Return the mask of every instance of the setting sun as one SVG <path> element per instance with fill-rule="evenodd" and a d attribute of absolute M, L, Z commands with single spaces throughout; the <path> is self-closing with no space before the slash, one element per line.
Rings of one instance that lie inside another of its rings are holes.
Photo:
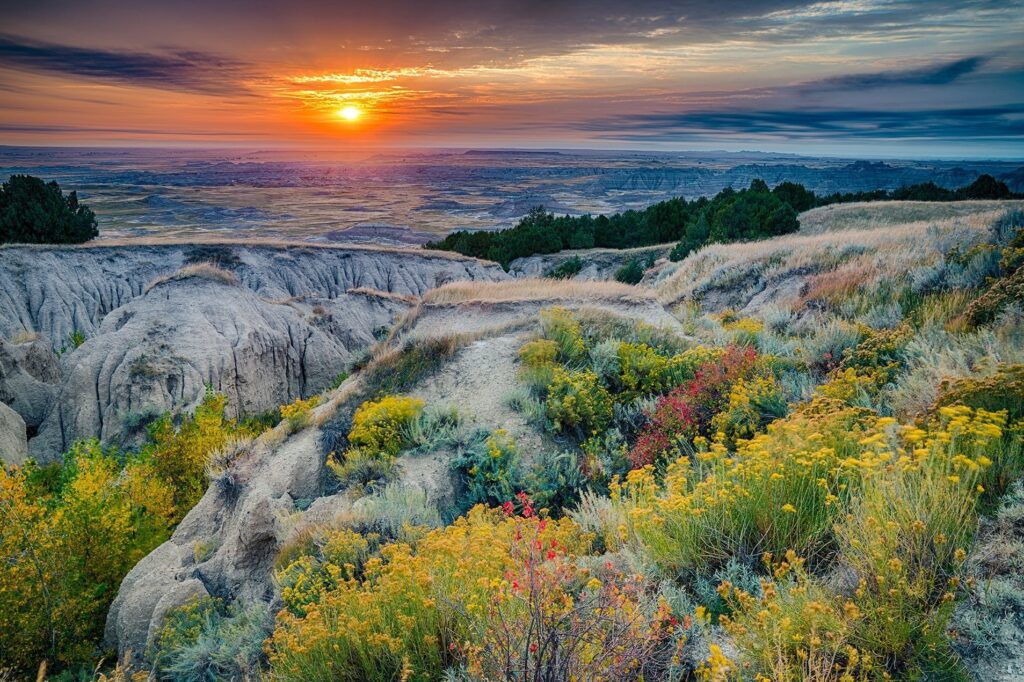
<path fill-rule="evenodd" d="M 357 107 L 349 105 L 344 107 L 337 112 L 337 115 L 341 118 L 347 121 L 352 122 L 358 119 L 363 112 Z"/>

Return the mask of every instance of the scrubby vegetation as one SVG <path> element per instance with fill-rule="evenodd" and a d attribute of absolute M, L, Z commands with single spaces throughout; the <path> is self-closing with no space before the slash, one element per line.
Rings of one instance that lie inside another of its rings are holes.
<path fill-rule="evenodd" d="M 51 670 L 95 665 L 107 611 L 125 574 L 142 558 L 170 536 L 171 531 L 206 491 L 210 461 L 233 441 L 250 437 L 254 433 L 224 418 L 225 397 L 209 391 L 194 413 L 175 422 L 168 414 L 149 426 L 149 441 L 137 453 L 104 447 L 96 439 L 77 443 L 64 455 L 63 464 L 40 465 L 30 462 L 24 466 L 0 470 L 0 582 L 0 668 L 32 674 L 41 661 L 49 661 Z"/>
<path fill-rule="evenodd" d="M 794 232 L 799 228 L 797 213 L 819 206 L 840 203 L 897 200 L 932 201 L 952 201 L 972 199 L 1005 199 L 1014 197 L 1005 184 L 983 174 L 970 185 L 953 190 L 926 183 L 897 189 L 818 196 L 797 183 L 784 182 L 771 189 L 759 178 L 746 189 L 727 188 L 711 198 L 702 197 L 692 201 L 678 198 L 656 203 L 640 211 L 632 210 L 607 216 L 555 216 L 538 206 L 511 228 L 495 231 L 457 231 L 425 246 L 500 262 L 506 270 L 513 259 L 537 254 L 548 254 L 563 250 L 602 247 L 618 249 L 677 242 L 670 259 L 677 261 L 706 244 L 762 239 Z M 571 276 L 576 263 L 570 260 L 551 273 L 553 277 Z M 638 262 L 619 281 L 640 281 L 635 271 L 641 266 Z"/>
<path fill-rule="evenodd" d="M 97 223 L 93 211 L 79 202 L 77 192 L 73 191 L 65 196 L 55 181 L 47 183 L 37 177 L 26 175 L 12 175 L 0 188 L 0 244 L 7 243 L 37 244 L 44 243 L 83 243 L 98 236 Z"/>
<path fill-rule="evenodd" d="M 170 612 L 147 657 L 157 678 L 173 680 L 256 677 L 274 680 L 724 680 L 732 681 L 967 680 L 986 655 L 1009 655 L 1020 620 L 1019 543 L 999 549 L 1020 526 L 1020 482 L 1024 473 L 1024 310 L 1014 297 L 1000 298 L 985 317 L 972 316 L 969 304 L 1017 277 L 1024 219 L 1014 212 L 989 225 L 891 235 L 783 238 L 767 245 L 721 245 L 690 256 L 680 267 L 689 283 L 666 279 L 660 293 L 684 328 L 659 328 L 604 310 L 547 305 L 513 337 L 518 386 L 506 401 L 543 435 L 544 452 L 531 452 L 508 431 L 472 422 L 473 405 L 431 405 L 410 394 L 419 380 L 461 352 L 459 339 L 396 341 L 356 375 L 364 384 L 322 426 L 340 512 L 317 515 L 281 548 L 274 563 L 276 615 L 252 604 L 197 600 Z M 154 428 L 154 444 L 124 458 L 93 445 L 70 455 L 65 470 L 30 467 L 6 472 L 0 482 L 4 566 L 0 628 L 17 646 L 3 663 L 25 671 L 40 658 L 59 653 L 71 664 L 95 649 L 96 617 L 111 588 L 78 603 L 83 585 L 114 584 L 131 559 L 166 535 L 195 490 L 196 452 L 233 439 L 241 428 L 216 416 L 223 406 L 210 396 L 203 410 L 177 428 Z M 440 452 L 455 482 L 451 498 L 401 483 L 402 465 Z M 777 276 L 806 278 L 791 297 L 745 308 Z M 459 286 L 437 290 L 435 305 L 500 296 L 485 286 L 475 293 Z M 81 523 L 97 526 L 107 539 L 100 554 L 82 554 Z M 309 400 L 280 409 L 295 429 L 311 423 Z M 74 559 L 40 568 L 34 550 L 49 547 Z M 514 289 L 534 301 L 534 283 Z M 997 569 L 998 583 L 979 580 Z"/>

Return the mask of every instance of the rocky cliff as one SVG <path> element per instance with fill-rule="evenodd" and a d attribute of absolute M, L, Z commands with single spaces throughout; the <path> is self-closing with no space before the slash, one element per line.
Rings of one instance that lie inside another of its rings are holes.
<path fill-rule="evenodd" d="M 109 441 L 136 437 L 148 420 L 162 412 L 188 409 L 201 399 L 206 384 L 227 395 L 232 415 L 254 415 L 325 388 L 346 367 L 353 352 L 369 346 L 420 293 L 453 280 L 501 280 L 505 275 L 496 265 L 420 250 L 223 243 L 211 244 L 68 248 L 10 247 L 0 249 L 0 339 L 42 338 L 32 342 L 0 346 L 0 399 L 21 415 L 28 428 L 30 454 L 41 460 L 53 459 L 77 438 L 97 436 Z"/>

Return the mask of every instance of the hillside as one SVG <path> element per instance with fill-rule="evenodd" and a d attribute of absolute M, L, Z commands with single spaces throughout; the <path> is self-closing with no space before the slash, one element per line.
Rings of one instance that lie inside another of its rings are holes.
<path fill-rule="evenodd" d="M 1024 620 L 1012 600 L 1013 568 L 993 559 L 1000 542 L 1017 543 L 1022 463 L 1021 419 L 1024 324 L 1019 303 L 1022 214 L 1012 205 L 979 204 L 970 212 L 923 215 L 916 205 L 894 224 L 881 204 L 818 215 L 798 232 L 766 241 L 705 246 L 678 263 L 658 260 L 639 286 L 589 279 L 510 278 L 492 264 L 422 252 L 227 246 L 232 257 L 188 262 L 191 245 L 40 251 L 50 272 L 68 272 L 64 279 L 26 272 L 30 250 L 0 249 L 1 270 L 21 277 L 7 334 L 24 318 L 57 335 L 83 329 L 86 341 L 48 365 L 38 341 L 11 344 L 3 381 L 48 385 L 55 396 L 34 441 L 60 449 L 87 435 L 112 440 L 104 425 L 126 409 L 187 412 L 201 403 L 204 377 L 226 396 L 231 415 L 282 405 L 279 423 L 247 433 L 199 425 L 201 439 L 170 431 L 182 451 L 203 455 L 202 490 L 182 519 L 126 573 L 106 617 L 103 643 L 130 665 L 172 680 L 194 674 L 226 679 L 264 674 L 275 680 L 394 679 L 499 679 L 500 656 L 534 653 L 533 645 L 556 640 L 578 679 L 730 679 L 744 669 L 775 679 L 908 679 L 912 670 L 950 679 L 1016 679 Z M 62 304 L 41 309 L 38 288 L 54 287 Z M 587 275 L 607 279 L 613 268 L 600 262 Z M 153 360 L 152 371 L 132 370 L 140 357 Z"/>

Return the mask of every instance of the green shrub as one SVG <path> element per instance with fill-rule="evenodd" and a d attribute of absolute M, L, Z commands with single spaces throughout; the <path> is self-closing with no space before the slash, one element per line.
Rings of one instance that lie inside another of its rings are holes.
<path fill-rule="evenodd" d="M 561 279 L 569 279 L 580 273 L 583 268 L 583 262 L 578 256 L 574 256 L 562 262 L 545 273 L 545 277 Z"/>
<path fill-rule="evenodd" d="M 1002 410 L 1007 410 L 1009 422 L 1012 423 L 1024 417 L 1024 365 L 1000 365 L 992 375 L 979 377 L 973 376 L 944 381 L 940 387 L 938 397 L 932 408 L 933 413 L 943 406 L 961 404 L 994 412 Z"/>
<path fill-rule="evenodd" d="M 65 197 L 56 181 L 47 183 L 36 177 L 25 175 L 13 175 L 0 188 L 0 243 L 83 243 L 98 236 L 97 223 L 94 213 L 87 206 L 80 204 L 75 191 Z"/>
<path fill-rule="evenodd" d="M 526 487 L 538 508 L 548 509 L 552 515 L 561 516 L 564 510 L 578 503 L 581 495 L 587 484 L 578 455 L 573 451 L 552 452 L 543 450 L 526 478 Z"/>
<path fill-rule="evenodd" d="M 514 440 L 503 430 L 499 429 L 482 441 L 475 441 L 451 462 L 451 466 L 460 481 L 459 508 L 466 511 L 478 503 L 496 507 L 511 499 L 521 488 L 521 480 L 519 457 Z"/>
<path fill-rule="evenodd" d="M 259 602 L 247 608 L 236 604 L 226 608 L 220 600 L 208 598 L 194 600 L 169 611 L 154 641 L 151 655 L 158 678 L 172 682 L 205 682 L 209 680 L 248 679 L 260 676 L 264 662 L 263 643 L 272 632 L 272 620 L 268 606 Z"/>
<path fill-rule="evenodd" d="M 422 379 L 436 371 L 455 355 L 465 342 L 465 338 L 457 335 L 424 339 L 410 339 L 399 349 L 370 361 L 366 368 L 365 383 L 372 395 L 379 396 L 399 393 L 408 389 Z"/>
<path fill-rule="evenodd" d="M 397 462 L 395 457 L 391 455 L 369 452 L 356 448 L 350 448 L 341 455 L 333 455 L 328 458 L 327 465 L 337 480 L 340 489 L 358 488 L 364 490 L 374 486 L 379 487 L 393 480 L 397 475 Z"/>
<path fill-rule="evenodd" d="M 580 323 L 568 310 L 558 307 L 546 308 L 540 312 L 540 320 L 544 338 L 554 341 L 557 346 L 556 360 L 563 363 L 579 363 L 585 358 L 585 343 L 582 335 Z"/>
<path fill-rule="evenodd" d="M 617 270 L 614 276 L 615 280 L 624 283 L 634 285 L 638 284 L 642 279 L 645 271 L 644 266 L 639 259 L 633 258 L 628 263 Z"/>
<path fill-rule="evenodd" d="M 547 414 L 555 431 L 572 432 L 583 437 L 603 431 L 610 422 L 613 414 L 612 399 L 608 392 L 598 381 L 596 374 L 592 370 L 567 371 L 558 366 L 554 371 L 546 402 Z"/>

